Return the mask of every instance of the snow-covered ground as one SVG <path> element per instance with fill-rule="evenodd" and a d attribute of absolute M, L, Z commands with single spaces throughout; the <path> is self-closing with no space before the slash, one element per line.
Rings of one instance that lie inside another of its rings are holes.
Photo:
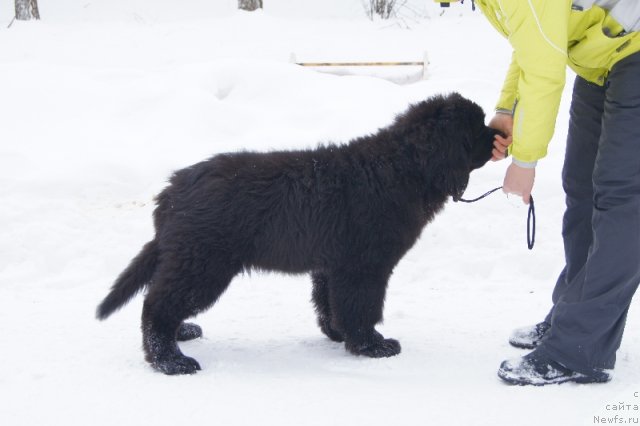
<path fill-rule="evenodd" d="M 404 349 L 399 357 L 380 360 L 352 357 L 341 346 L 326 339 L 315 325 L 308 277 L 258 273 L 237 278 L 215 307 L 196 319 L 206 332 L 204 338 L 181 345 L 184 352 L 198 359 L 204 369 L 194 376 L 169 377 L 153 372 L 142 359 L 139 323 L 141 296 L 103 324 L 94 319 L 94 309 L 118 274 L 152 235 L 152 200 L 171 172 L 222 151 L 311 147 L 322 141 L 344 141 L 384 126 L 410 103 L 440 92 L 458 91 L 492 111 L 510 55 L 509 46 L 469 4 L 454 6 L 441 17 L 438 7 L 426 1 L 411 1 L 398 20 L 372 22 L 364 17 L 361 0 L 265 0 L 265 10 L 253 13 L 237 12 L 235 0 L 40 0 L 41 22 L 10 23 L 14 2 L 0 0 L 0 334 L 0 424 L 5 425 L 207 425 L 592 425 L 596 416 L 639 418 L 638 411 L 611 411 L 611 404 L 640 404 L 640 314 L 632 307 L 613 382 L 606 385 L 567 385 L 538 388 L 506 387 L 495 375 L 501 360 L 525 354 L 506 344 L 511 329 L 541 320 L 549 307 L 550 293 L 563 259 L 560 230 L 563 201 L 560 178 L 571 74 L 548 158 L 540 163 L 535 190 L 538 225 L 536 248 L 528 252 L 525 242 L 526 207 L 498 194 L 473 205 L 450 204 L 424 232 L 422 238 L 397 267 L 390 284 L 381 333 L 400 340 Z M 289 63 L 292 52 L 300 60 L 422 60 L 424 50 L 429 55 L 428 79 L 420 80 L 420 68 L 342 70 L 337 76 Z M 498 162 L 473 173 L 467 194 L 477 195 L 500 184 L 507 162 Z"/>

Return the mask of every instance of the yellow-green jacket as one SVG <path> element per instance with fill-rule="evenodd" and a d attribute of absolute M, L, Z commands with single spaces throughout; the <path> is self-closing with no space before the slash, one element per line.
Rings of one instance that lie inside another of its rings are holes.
<path fill-rule="evenodd" d="M 610 70 L 615 63 L 633 53 L 640 51 L 640 37 L 636 31 L 627 32 L 605 9 L 595 6 L 582 10 L 578 7 L 572 7 L 572 0 L 476 0 L 477 5 L 494 27 L 508 39 L 513 49 L 512 59 L 497 106 L 498 110 L 514 111 L 513 143 L 509 149 L 514 158 L 522 162 L 534 162 L 546 155 L 548 144 L 553 134 L 561 96 L 564 85 L 567 64 L 580 76 L 593 83 L 603 85 Z"/>

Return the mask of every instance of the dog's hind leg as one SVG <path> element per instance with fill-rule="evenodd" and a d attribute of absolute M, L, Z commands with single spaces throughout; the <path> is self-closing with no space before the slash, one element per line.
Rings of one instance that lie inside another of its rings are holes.
<path fill-rule="evenodd" d="M 203 261 L 195 258 L 186 263 L 189 267 L 175 268 L 160 266 L 157 274 L 144 302 L 142 317 L 143 345 L 146 360 L 157 370 L 169 375 L 178 374 L 194 374 L 200 367 L 197 361 L 181 353 L 176 341 L 188 325 L 182 321 L 210 307 L 226 289 L 234 275 L 239 271 L 222 262 L 216 261 L 214 266 L 211 261 Z"/>
<path fill-rule="evenodd" d="M 356 266 L 352 265 L 347 269 L 332 272 L 328 277 L 331 314 L 331 325 L 333 329 L 341 331 L 345 339 L 345 345 L 347 350 L 354 354 L 377 358 L 394 356 L 400 353 L 401 349 L 399 342 L 393 339 L 386 339 L 374 328 L 377 323 L 381 321 L 387 282 L 390 274 L 380 271 L 376 267 Z"/>
<path fill-rule="evenodd" d="M 317 272 L 313 272 L 311 276 L 313 284 L 312 298 L 316 311 L 318 324 L 322 332 L 330 339 L 337 342 L 343 342 L 344 338 L 342 334 L 331 327 L 331 318 L 332 318 L 330 305 L 329 288 L 327 281 L 328 277 L 325 273 Z"/>

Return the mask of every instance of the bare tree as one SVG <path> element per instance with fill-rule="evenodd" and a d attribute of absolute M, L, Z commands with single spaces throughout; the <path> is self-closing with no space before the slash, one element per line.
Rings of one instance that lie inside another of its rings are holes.
<path fill-rule="evenodd" d="M 254 11 L 259 8 L 263 8 L 263 1 L 261 0 L 238 0 L 238 8 L 244 10 L 250 11 Z"/>
<path fill-rule="evenodd" d="M 15 18 L 18 20 L 28 20 L 35 19 L 39 20 L 40 18 L 37 0 L 15 0 Z"/>
<path fill-rule="evenodd" d="M 366 12 L 371 20 L 376 15 L 383 19 L 388 19 L 395 14 L 398 8 L 402 7 L 406 2 L 406 0 L 365 0 L 364 5 Z"/>

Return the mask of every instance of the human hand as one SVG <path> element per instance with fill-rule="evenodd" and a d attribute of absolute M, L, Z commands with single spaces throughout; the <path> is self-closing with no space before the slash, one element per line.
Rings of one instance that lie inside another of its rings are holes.
<path fill-rule="evenodd" d="M 535 167 L 529 168 L 521 167 L 512 163 L 508 168 L 506 172 L 503 184 L 503 192 L 506 194 L 514 194 L 522 197 L 522 199 L 525 204 L 529 204 L 532 189 L 534 184 L 535 174 Z"/>
<path fill-rule="evenodd" d="M 494 145 L 492 152 L 493 155 L 491 161 L 497 161 L 506 158 L 508 154 L 508 147 L 512 142 L 513 118 L 510 114 L 497 112 L 493 118 L 492 118 L 487 126 L 501 131 L 506 137 L 498 135 L 495 136 Z"/>

